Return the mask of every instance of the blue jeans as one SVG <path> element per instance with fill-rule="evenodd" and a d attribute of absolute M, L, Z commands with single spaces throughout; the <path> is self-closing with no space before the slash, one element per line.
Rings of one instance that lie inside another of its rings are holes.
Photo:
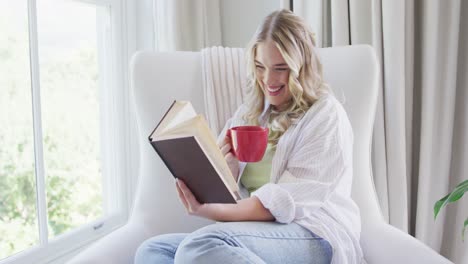
<path fill-rule="evenodd" d="M 135 264 L 170 263 L 261 263 L 331 263 L 332 249 L 329 243 L 306 229 L 294 223 L 288 224 L 281 224 L 274 222 L 228 222 L 209 225 L 189 234 L 168 234 L 156 236 L 147 240 L 138 248 L 135 258 Z"/>

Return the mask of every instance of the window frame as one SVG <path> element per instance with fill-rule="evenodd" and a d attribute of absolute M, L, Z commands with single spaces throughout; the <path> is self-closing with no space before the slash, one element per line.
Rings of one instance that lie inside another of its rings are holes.
<path fill-rule="evenodd" d="M 106 216 L 50 239 L 48 238 L 44 164 L 42 132 L 40 92 L 39 60 L 36 0 L 27 0 L 28 10 L 31 82 L 34 133 L 35 159 L 35 170 L 37 198 L 36 202 L 39 232 L 39 244 L 31 247 L 1 260 L 0 264 L 21 263 L 49 263 L 73 254 L 93 242 L 125 224 L 129 218 L 134 190 L 136 183 L 134 178 L 130 177 L 136 166 L 131 162 L 138 153 L 138 148 L 132 144 L 132 137 L 136 137 L 132 126 L 136 122 L 131 107 L 131 95 L 129 87 L 129 72 L 128 67 L 131 55 L 136 49 L 135 38 L 129 38 L 134 32 L 135 12 L 128 12 L 135 10 L 133 0 L 72 0 L 84 3 L 107 8 L 110 18 L 110 39 L 99 39 L 107 34 L 98 34 L 98 43 L 98 47 L 106 47 L 106 53 L 98 55 L 100 76 L 100 83 L 104 85 L 100 93 L 101 100 L 100 105 L 101 135 L 103 164 L 102 173 L 103 177 L 104 209 Z M 108 118 L 111 112 L 120 118 Z M 102 66 L 102 61 L 106 61 L 111 67 Z M 111 140 L 104 144 L 104 139 Z"/>

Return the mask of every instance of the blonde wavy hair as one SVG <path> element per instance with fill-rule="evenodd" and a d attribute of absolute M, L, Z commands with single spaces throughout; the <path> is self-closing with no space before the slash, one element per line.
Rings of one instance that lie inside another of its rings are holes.
<path fill-rule="evenodd" d="M 243 117 L 248 124 L 259 125 L 259 118 L 265 107 L 264 92 L 256 75 L 255 58 L 258 45 L 263 42 L 269 41 L 273 41 L 290 69 L 288 84 L 292 98 L 285 110 L 280 112 L 275 110 L 272 105 L 268 110 L 270 121 L 270 131 L 269 142 L 276 146 L 281 136 L 283 135 L 290 125 L 298 121 L 321 95 L 331 92 L 328 86 L 324 81 L 323 76 L 322 65 L 317 55 L 315 48 L 315 41 L 314 34 L 303 19 L 288 10 L 280 10 L 272 13 L 266 17 L 255 33 L 246 50 L 247 72 L 249 95 L 246 103 L 249 109 Z"/>

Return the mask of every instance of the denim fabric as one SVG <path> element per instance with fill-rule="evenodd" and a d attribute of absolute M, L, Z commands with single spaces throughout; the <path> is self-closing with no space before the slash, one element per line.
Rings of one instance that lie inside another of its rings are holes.
<path fill-rule="evenodd" d="M 329 243 L 306 229 L 294 223 L 288 224 L 282 224 L 274 222 L 229 222 L 210 225 L 189 234 L 169 234 L 161 235 L 148 239 L 138 248 L 135 258 L 135 264 L 148 264 L 156 263 L 160 264 L 173 263 L 221 263 L 225 264 L 234 263 L 279 263 L 283 264 L 290 263 L 330 263 L 333 251 Z"/>

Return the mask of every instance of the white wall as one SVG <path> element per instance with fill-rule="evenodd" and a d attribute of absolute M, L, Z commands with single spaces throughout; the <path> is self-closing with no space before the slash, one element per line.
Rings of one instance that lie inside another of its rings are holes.
<path fill-rule="evenodd" d="M 281 7 L 281 0 L 220 0 L 220 15 L 222 35 L 222 45 L 228 47 L 240 47 L 244 48 L 265 16 Z M 135 24 L 136 50 L 154 50 L 154 28 L 152 14 L 153 16 L 153 0 L 140 0 L 136 2 L 135 12 L 136 14 Z"/>
<path fill-rule="evenodd" d="M 220 5 L 220 13 L 222 36 L 222 45 L 228 47 L 238 47 L 245 48 L 250 39 L 261 22 L 268 14 L 280 8 L 280 0 L 221 0 Z"/>

